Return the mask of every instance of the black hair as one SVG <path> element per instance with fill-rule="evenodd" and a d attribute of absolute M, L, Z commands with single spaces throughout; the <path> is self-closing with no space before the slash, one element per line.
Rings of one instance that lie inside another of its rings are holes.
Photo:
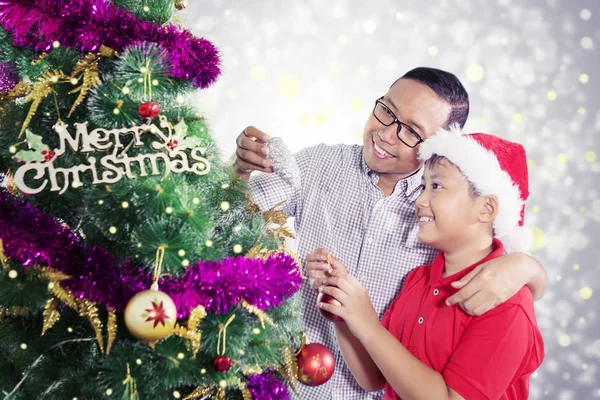
<path fill-rule="evenodd" d="M 449 72 L 438 69 L 427 67 L 419 67 L 409 71 L 396 81 L 395 83 L 400 79 L 410 79 L 426 85 L 432 89 L 439 97 L 447 102 L 451 105 L 451 110 L 444 128 L 448 128 L 454 124 L 459 124 L 462 129 L 467 121 L 469 110 L 469 99 L 468 94 L 461 82 L 455 75 Z"/>
<path fill-rule="evenodd" d="M 443 156 L 437 154 L 433 154 L 430 158 L 425 161 L 424 166 L 428 168 L 434 167 L 440 164 L 444 161 L 449 163 L 459 169 L 459 170 L 464 177 L 464 174 L 461 169 L 457 165 L 453 163 L 447 158 Z M 481 196 L 480 192 L 471 181 L 467 179 L 469 186 L 469 193 L 472 197 L 476 197 Z"/>

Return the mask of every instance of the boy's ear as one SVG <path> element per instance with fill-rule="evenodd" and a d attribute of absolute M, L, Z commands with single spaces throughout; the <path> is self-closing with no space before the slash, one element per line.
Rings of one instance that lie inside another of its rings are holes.
<path fill-rule="evenodd" d="M 481 222 L 490 223 L 494 221 L 498 214 L 499 209 L 499 205 L 498 198 L 494 195 L 491 195 L 484 197 L 483 201 L 484 201 L 483 205 L 481 209 L 479 217 Z"/>

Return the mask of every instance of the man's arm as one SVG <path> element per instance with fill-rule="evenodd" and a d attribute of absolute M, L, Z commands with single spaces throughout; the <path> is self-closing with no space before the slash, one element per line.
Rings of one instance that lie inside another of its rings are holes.
<path fill-rule="evenodd" d="M 529 272 L 529 278 L 527 281 L 527 285 L 532 293 L 534 301 L 541 299 L 548 287 L 548 277 L 547 272 L 541 263 L 532 257 L 524 253 L 515 253 L 515 256 L 521 257 L 525 270 Z"/>
<path fill-rule="evenodd" d="M 538 261 L 524 253 L 512 253 L 489 261 L 478 266 L 458 281 L 452 283 L 453 287 L 461 290 L 447 299 L 446 304 L 450 306 L 458 303 L 465 312 L 471 315 L 480 316 L 501 304 L 516 294 L 523 286 L 527 286 L 532 293 L 534 300 L 540 299 L 546 291 L 548 283 L 547 273 L 543 266 Z"/>

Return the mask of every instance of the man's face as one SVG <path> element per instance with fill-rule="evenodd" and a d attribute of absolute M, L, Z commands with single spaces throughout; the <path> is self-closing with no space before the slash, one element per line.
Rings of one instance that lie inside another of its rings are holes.
<path fill-rule="evenodd" d="M 426 85 L 410 79 L 400 79 L 390 88 L 381 101 L 394 113 L 398 120 L 409 126 L 423 139 L 428 138 L 445 125 L 451 110 L 450 104 L 438 97 L 436 93 Z M 370 169 L 381 174 L 387 174 L 410 175 L 422 166 L 418 159 L 418 146 L 412 149 L 400 141 L 397 135 L 398 124 L 394 123 L 390 126 L 383 126 L 372 113 L 364 126 L 363 141 L 366 162 Z"/>

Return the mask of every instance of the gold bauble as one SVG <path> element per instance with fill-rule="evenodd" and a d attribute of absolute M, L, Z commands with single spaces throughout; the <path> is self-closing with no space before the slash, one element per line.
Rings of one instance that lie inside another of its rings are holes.
<path fill-rule="evenodd" d="M 178 10 L 182 10 L 186 8 L 187 4 L 187 1 L 185 0 L 176 0 L 175 4 L 175 8 Z"/>
<path fill-rule="evenodd" d="M 139 339 L 146 341 L 155 341 L 163 338 L 171 334 L 175 325 L 177 317 L 177 312 L 176 307 L 172 299 L 165 293 L 161 291 L 151 289 L 137 293 L 128 303 L 124 315 L 125 323 L 131 334 Z"/>

